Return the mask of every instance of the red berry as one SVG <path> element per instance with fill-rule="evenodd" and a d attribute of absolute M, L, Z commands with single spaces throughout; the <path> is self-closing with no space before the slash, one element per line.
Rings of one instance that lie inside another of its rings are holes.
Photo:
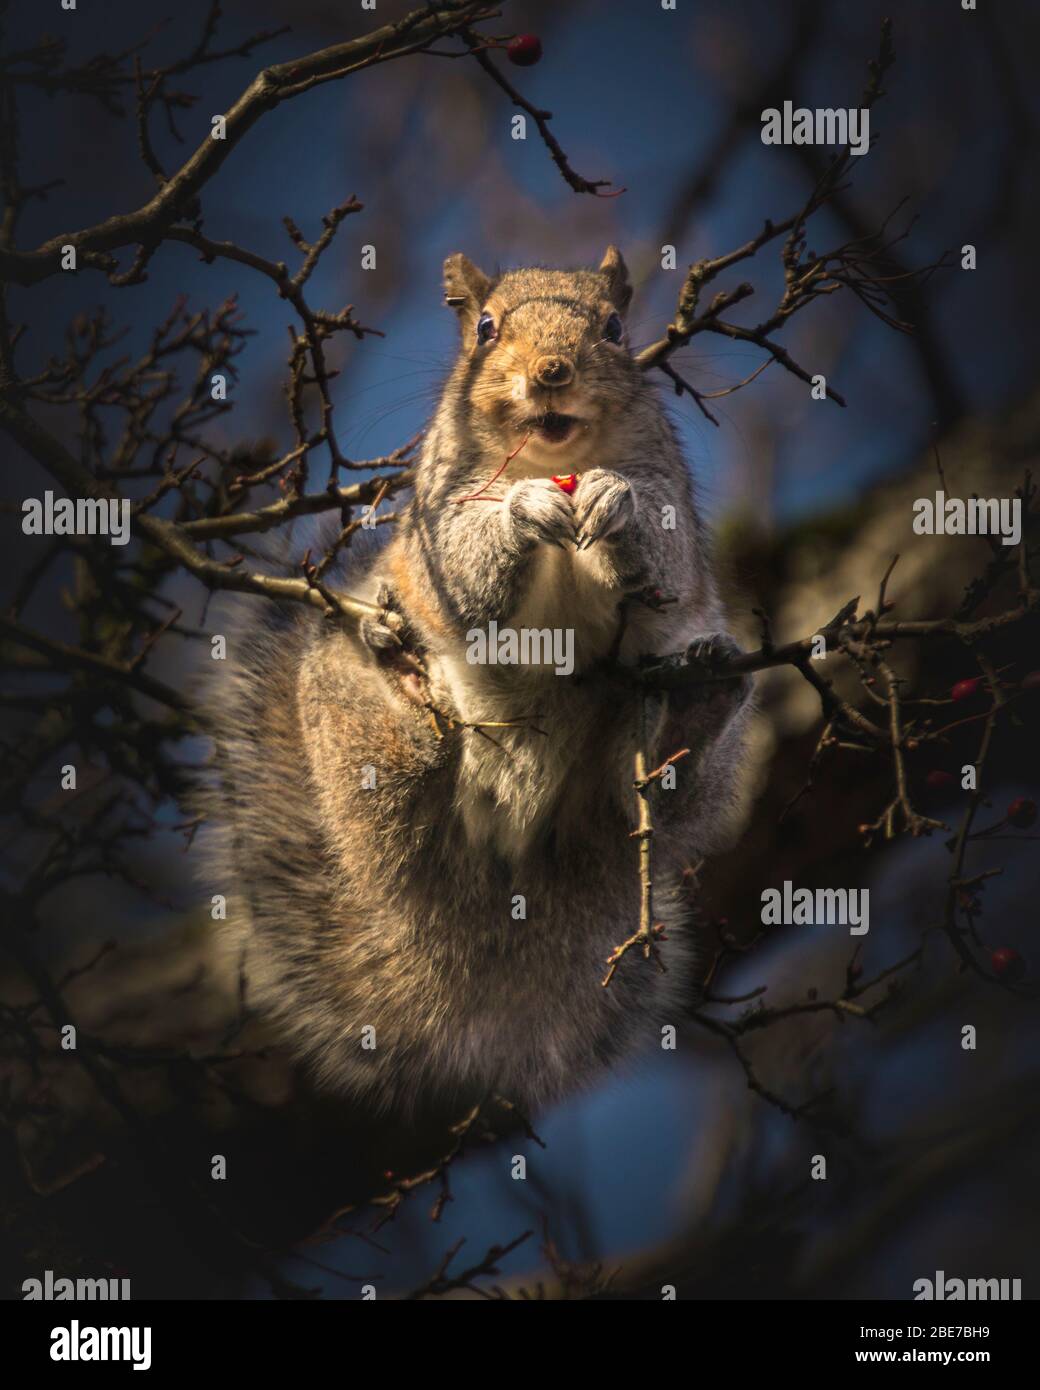
<path fill-rule="evenodd" d="M 1006 815 L 1007 821 L 1014 827 L 1024 829 L 1031 827 L 1037 821 L 1037 803 L 1030 798 L 1018 797 L 1009 805 Z"/>
<path fill-rule="evenodd" d="M 1020 683 L 1021 689 L 1030 691 L 1040 689 L 1040 671 L 1033 671 L 1024 676 Z"/>
<path fill-rule="evenodd" d="M 929 772 L 925 780 L 929 789 L 938 792 L 946 791 L 954 786 L 957 780 L 954 775 L 945 770 L 936 769 Z"/>
<path fill-rule="evenodd" d="M 1001 947 L 994 950 L 991 955 L 991 967 L 998 978 L 1016 981 L 1024 976 L 1026 968 L 1024 960 L 1017 951 L 1009 947 Z"/>
<path fill-rule="evenodd" d="M 574 492 L 577 484 L 577 479 L 578 475 L 574 473 L 570 473 L 565 475 L 553 475 L 551 480 L 564 492 L 570 494 Z"/>
<path fill-rule="evenodd" d="M 515 36 L 508 44 L 506 49 L 508 58 L 513 64 L 524 67 L 533 65 L 539 61 L 542 55 L 542 46 L 540 38 L 534 34 L 528 33 Z"/>
<path fill-rule="evenodd" d="M 952 687 L 951 698 L 955 701 L 962 701 L 971 698 L 977 694 L 982 687 L 983 681 L 980 676 L 959 681 Z"/>

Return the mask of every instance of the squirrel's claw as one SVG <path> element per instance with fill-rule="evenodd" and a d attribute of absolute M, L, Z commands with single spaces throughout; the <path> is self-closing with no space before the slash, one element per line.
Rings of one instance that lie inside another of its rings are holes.
<path fill-rule="evenodd" d="M 603 469 L 593 469 L 581 476 L 574 500 L 574 509 L 578 524 L 577 547 L 579 551 L 622 530 L 634 516 L 636 508 L 634 492 L 628 480 L 618 473 Z"/>

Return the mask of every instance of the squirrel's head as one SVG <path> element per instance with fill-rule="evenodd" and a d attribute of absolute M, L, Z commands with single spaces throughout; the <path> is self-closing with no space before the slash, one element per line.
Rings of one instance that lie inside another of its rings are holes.
<path fill-rule="evenodd" d="M 640 385 L 641 374 L 628 349 L 624 317 L 632 294 L 626 266 L 620 252 L 612 245 L 596 270 L 515 269 L 492 280 L 460 253 L 450 256 L 444 264 L 445 299 L 458 315 L 462 336 L 461 371 L 464 391 L 482 433 L 510 450 L 527 437 L 523 458 L 552 466 L 573 465 L 595 452 L 609 426 L 623 415 Z"/>

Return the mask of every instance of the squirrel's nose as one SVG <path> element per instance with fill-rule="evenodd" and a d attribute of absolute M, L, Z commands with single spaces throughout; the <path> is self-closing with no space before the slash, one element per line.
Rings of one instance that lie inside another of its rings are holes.
<path fill-rule="evenodd" d="M 565 358 L 548 355 L 538 359 L 534 366 L 534 376 L 539 384 L 549 387 L 559 387 L 567 385 L 573 380 L 574 374 L 573 364 Z"/>

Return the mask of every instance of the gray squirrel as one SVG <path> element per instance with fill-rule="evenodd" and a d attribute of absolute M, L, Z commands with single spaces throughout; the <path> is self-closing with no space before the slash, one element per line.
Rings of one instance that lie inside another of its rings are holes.
<path fill-rule="evenodd" d="M 459 253 L 444 262 L 445 299 L 458 315 L 462 347 L 422 446 L 412 495 L 388 543 L 350 577 L 349 592 L 403 616 L 418 663 L 398 660 L 397 638 L 377 621 L 351 633 L 310 611 L 260 603 L 229 642 L 228 659 L 206 702 L 220 770 L 209 856 L 212 884 L 228 895 L 224 942 L 242 958 L 247 1003 L 268 1016 L 293 1052 L 310 1063 L 319 1084 L 382 1108 L 407 1111 L 432 1097 L 462 1106 L 492 1094 L 535 1108 L 595 1079 L 604 1067 L 646 1046 L 689 1008 L 698 941 L 682 870 L 731 841 L 739 822 L 742 748 L 749 707 L 747 677 L 667 692 L 643 703 L 631 684 L 599 677 L 605 666 L 633 667 L 644 655 L 688 651 L 696 661 L 736 647 L 725 633 L 707 536 L 670 421 L 628 347 L 624 318 L 632 294 L 623 257 L 611 246 L 597 270 L 518 269 L 490 278 Z M 653 787 L 654 917 L 667 928 L 660 970 L 631 950 L 605 989 L 606 959 L 638 926 L 640 905 L 633 762 L 642 717 L 648 769 L 687 747 L 670 787 Z M 548 659 L 492 664 L 472 661 L 474 636 L 495 625 L 513 629 L 573 634 L 573 672 L 562 676 Z"/>

